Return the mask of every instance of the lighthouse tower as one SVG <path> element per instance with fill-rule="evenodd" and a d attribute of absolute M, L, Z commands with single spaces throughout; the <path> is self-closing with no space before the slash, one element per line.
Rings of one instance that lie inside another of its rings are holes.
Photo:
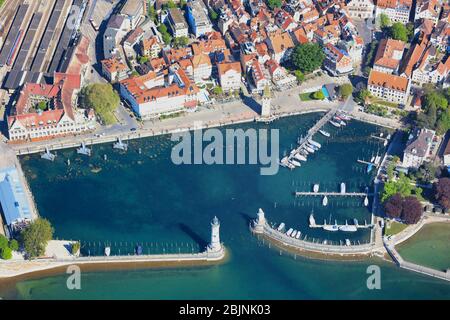
<path fill-rule="evenodd" d="M 262 233 L 266 224 L 265 214 L 264 211 L 260 208 L 257 213 L 257 218 L 254 225 L 254 231 L 257 233 Z"/>
<path fill-rule="evenodd" d="M 208 251 L 211 252 L 218 252 L 222 251 L 222 245 L 220 241 L 220 223 L 217 217 L 214 217 L 214 218 L 211 223 L 211 241 L 209 245 L 208 246 Z"/>
<path fill-rule="evenodd" d="M 266 118 L 270 117 L 271 113 L 271 94 L 270 89 L 268 85 L 267 84 L 263 92 L 262 100 L 261 107 L 262 105 L 261 112 L 261 117 Z"/>

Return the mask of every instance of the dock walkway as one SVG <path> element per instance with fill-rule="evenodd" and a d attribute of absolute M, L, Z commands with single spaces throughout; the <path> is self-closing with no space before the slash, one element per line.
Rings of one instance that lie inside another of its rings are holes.
<path fill-rule="evenodd" d="M 367 193 L 361 192 L 348 192 L 344 193 L 336 192 L 295 192 L 295 196 L 319 196 L 323 197 L 324 196 L 343 196 L 358 197 L 362 197 L 368 196 L 372 195 Z"/>

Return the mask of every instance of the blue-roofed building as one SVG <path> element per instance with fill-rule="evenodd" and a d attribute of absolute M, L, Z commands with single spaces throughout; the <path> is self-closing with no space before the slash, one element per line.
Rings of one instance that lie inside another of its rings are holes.
<path fill-rule="evenodd" d="M 18 170 L 14 167 L 3 169 L 0 170 L 0 202 L 5 224 L 12 228 L 16 225 L 25 222 L 31 221 L 32 217 L 31 206 L 27 197 L 25 187 L 20 180 Z"/>
<path fill-rule="evenodd" d="M 195 36 L 197 38 L 209 32 L 213 31 L 212 24 L 208 16 L 208 12 L 206 7 L 202 0 L 193 0 L 188 3 L 186 9 L 186 18 L 192 32 Z"/>

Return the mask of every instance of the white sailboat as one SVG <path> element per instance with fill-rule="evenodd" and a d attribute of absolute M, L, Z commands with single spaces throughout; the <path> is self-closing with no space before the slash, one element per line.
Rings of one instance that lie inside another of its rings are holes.
<path fill-rule="evenodd" d="M 369 200 L 367 196 L 366 196 L 364 200 L 364 206 L 366 206 L 367 207 L 369 203 Z"/>
<path fill-rule="evenodd" d="M 319 192 L 319 184 L 314 184 L 313 188 L 313 192 L 315 193 Z"/>
<path fill-rule="evenodd" d="M 290 228 L 286 233 L 287 236 L 290 236 L 292 234 L 293 230 L 293 228 Z"/>
<path fill-rule="evenodd" d="M 111 248 L 109 247 L 105 247 L 105 250 L 104 251 L 106 256 L 110 256 L 111 250 Z"/>
<path fill-rule="evenodd" d="M 285 227 L 285 223 L 282 223 L 278 226 L 277 231 L 283 232 L 281 231 L 283 231 Z"/>
<path fill-rule="evenodd" d="M 308 143 L 312 145 L 318 147 L 316 148 L 321 148 L 321 144 L 311 139 L 308 139 Z"/>
<path fill-rule="evenodd" d="M 340 186 L 341 190 L 340 191 L 341 194 L 345 194 L 346 192 L 346 186 L 344 182 L 342 182 Z"/>
<path fill-rule="evenodd" d="M 301 233 L 302 232 L 298 231 L 295 237 L 297 239 L 299 239 L 301 235 Z"/>
<path fill-rule="evenodd" d="M 323 206 L 327 206 L 328 202 L 328 199 L 326 195 L 325 197 L 324 197 L 322 202 Z"/>
<path fill-rule="evenodd" d="M 310 153 L 314 153 L 316 151 L 314 149 L 307 145 L 305 145 L 305 149 Z"/>
<path fill-rule="evenodd" d="M 301 163 L 293 159 L 290 159 L 289 162 L 295 166 L 298 167 L 302 166 L 301 165 Z"/>
<path fill-rule="evenodd" d="M 340 232 L 341 231 L 348 232 L 356 232 L 358 230 L 356 226 L 354 225 L 348 225 L 347 221 L 346 220 L 345 225 L 339 227 Z"/>
<path fill-rule="evenodd" d="M 329 123 L 334 126 L 338 128 L 342 127 L 341 126 L 341 124 L 333 121 L 331 120 L 330 119 Z"/>
<path fill-rule="evenodd" d="M 295 237 L 297 234 L 297 230 L 294 230 L 290 236 L 293 238 L 295 238 Z"/>

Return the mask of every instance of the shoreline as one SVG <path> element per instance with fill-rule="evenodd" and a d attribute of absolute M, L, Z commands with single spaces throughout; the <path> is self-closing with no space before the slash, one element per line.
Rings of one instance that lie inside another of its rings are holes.
<path fill-rule="evenodd" d="M 223 255 L 219 258 L 207 260 L 205 259 L 182 259 L 178 260 L 172 259 L 164 261 L 165 260 L 137 259 L 113 259 L 109 260 L 98 258 L 98 260 L 92 260 L 54 261 L 40 261 L 38 260 L 14 262 L 4 262 L 3 265 L 9 264 L 19 266 L 24 263 L 28 265 L 35 264 L 30 269 L 26 270 L 15 271 L 10 274 L 0 274 L 0 285 L 6 282 L 10 281 L 14 282 L 63 274 L 66 272 L 68 266 L 76 265 L 80 268 L 82 272 L 94 272 L 138 269 L 143 270 L 157 268 L 161 269 L 172 268 L 179 268 L 188 267 L 193 268 L 226 264 L 230 259 L 231 255 L 228 249 L 225 249 Z"/>
<path fill-rule="evenodd" d="M 245 115 L 237 118 L 231 117 L 227 119 L 216 121 L 193 121 L 186 127 L 180 127 L 176 125 L 172 129 L 169 123 L 165 129 L 156 130 L 145 128 L 141 128 L 133 132 L 125 132 L 104 136 L 97 137 L 75 136 L 70 138 L 66 137 L 59 138 L 69 140 L 61 142 L 55 139 L 51 139 L 47 141 L 41 141 L 40 145 L 35 146 L 33 142 L 27 144 L 23 143 L 8 143 L 8 146 L 13 149 L 17 156 L 27 155 L 44 152 L 47 147 L 50 151 L 57 150 L 61 150 L 79 147 L 83 141 L 88 146 L 117 142 L 119 136 L 121 140 L 126 141 L 186 132 L 198 129 L 220 128 L 227 126 L 257 122 L 265 123 L 266 121 L 253 111 L 245 113 Z M 329 105 L 313 106 L 301 110 L 289 111 L 273 112 L 271 122 L 275 121 L 282 118 L 290 117 L 313 113 L 327 112 L 334 108 L 339 109 L 339 104 L 333 103 Z M 353 112 L 348 115 L 355 120 L 386 128 L 395 129 L 391 126 L 368 119 L 369 115 Z M 202 126 L 196 126 L 195 122 L 202 122 Z"/>

